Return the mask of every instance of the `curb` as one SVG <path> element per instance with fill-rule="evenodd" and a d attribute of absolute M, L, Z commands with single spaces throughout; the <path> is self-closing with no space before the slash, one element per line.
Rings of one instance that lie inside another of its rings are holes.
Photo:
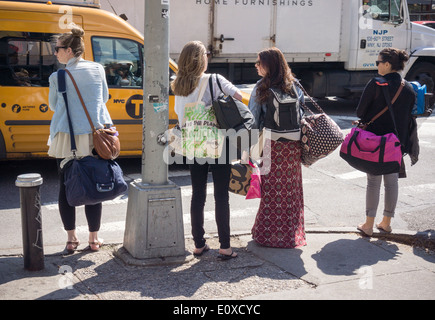
<path fill-rule="evenodd" d="M 395 230 L 391 233 L 380 231 L 378 231 L 375 227 L 373 235 L 372 234 L 371 238 L 376 238 L 382 240 L 391 241 L 400 243 L 412 246 L 425 248 L 430 250 L 435 251 L 435 232 L 431 230 L 421 232 L 404 230 Z M 312 228 L 306 229 L 306 233 L 317 234 L 329 234 L 352 233 L 359 234 L 364 237 L 370 238 L 366 236 L 361 234 L 356 228 L 346 227 L 338 227 L 333 229 L 322 227 L 316 228 Z"/>
<path fill-rule="evenodd" d="M 417 247 L 424 248 L 430 250 L 435 251 L 435 231 L 431 230 L 425 231 L 413 231 L 396 229 L 391 233 L 387 233 L 383 231 L 379 231 L 375 228 L 372 236 L 368 237 L 364 235 L 354 227 L 337 227 L 333 228 L 325 227 L 311 227 L 305 229 L 306 234 L 356 234 L 366 238 L 376 238 L 382 240 L 395 242 Z M 241 231 L 230 235 L 233 236 L 247 236 L 252 233 L 249 231 Z M 210 234 L 213 237 L 218 235 L 216 234 Z"/>

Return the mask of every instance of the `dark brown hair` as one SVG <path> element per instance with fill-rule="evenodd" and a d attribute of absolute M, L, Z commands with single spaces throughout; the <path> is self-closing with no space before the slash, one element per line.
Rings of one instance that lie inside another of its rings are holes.
<path fill-rule="evenodd" d="M 257 89 L 257 98 L 260 103 L 264 103 L 267 102 L 269 95 L 269 88 L 279 88 L 282 92 L 291 93 L 291 90 L 294 79 L 290 68 L 282 52 L 277 47 L 272 47 L 262 51 L 258 54 L 259 58 L 258 63 L 263 67 L 266 72 L 266 74 L 261 81 Z"/>
<path fill-rule="evenodd" d="M 409 56 L 406 51 L 394 48 L 386 48 L 381 51 L 380 54 L 381 57 L 383 62 L 388 62 L 392 65 L 392 70 L 398 71 L 402 71 L 403 70 L 405 66 L 405 62 L 409 61 Z"/>

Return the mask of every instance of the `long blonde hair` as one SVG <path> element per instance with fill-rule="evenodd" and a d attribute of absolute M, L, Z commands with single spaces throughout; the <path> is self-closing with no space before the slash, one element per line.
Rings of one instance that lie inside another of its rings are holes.
<path fill-rule="evenodd" d="M 204 44 L 200 41 L 191 41 L 185 45 L 180 55 L 178 63 L 179 68 L 176 79 L 171 84 L 171 88 L 175 95 L 182 96 L 187 96 L 191 94 L 199 84 L 199 81 L 206 67 L 204 57 L 207 53 Z"/>

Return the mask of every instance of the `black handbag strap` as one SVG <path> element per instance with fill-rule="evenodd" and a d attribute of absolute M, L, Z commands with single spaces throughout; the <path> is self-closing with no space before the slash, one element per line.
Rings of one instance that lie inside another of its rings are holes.
<path fill-rule="evenodd" d="M 215 74 L 216 80 L 217 83 L 221 92 L 225 95 L 225 93 L 223 91 L 221 84 L 219 80 L 219 78 L 217 74 Z"/>
<path fill-rule="evenodd" d="M 76 145 L 74 132 L 72 122 L 70 115 L 68 101 L 66 89 L 66 72 L 64 69 L 60 69 L 59 71 L 58 69 L 58 89 L 60 93 L 62 93 L 63 97 L 65 101 L 66 111 L 68 119 L 68 123 L 70 132 L 71 150 L 73 154 L 74 158 L 76 155 L 77 147 Z"/>
<path fill-rule="evenodd" d="M 213 76 L 212 74 L 209 78 L 209 88 L 211 96 L 211 100 L 214 101 L 213 89 L 213 85 L 212 76 Z"/>
<path fill-rule="evenodd" d="M 396 135 L 400 142 L 400 140 L 398 132 L 395 118 L 393 110 L 393 102 L 394 104 L 402 91 L 405 85 L 405 81 L 403 80 L 402 80 L 398 90 L 393 100 L 395 101 L 393 101 L 391 100 L 388 88 L 387 86 L 383 86 L 382 88 L 384 93 L 385 98 L 388 104 L 388 109 L 390 112 L 390 113 L 393 123 Z"/>
<path fill-rule="evenodd" d="M 213 76 L 215 76 L 216 80 L 216 81 L 221 92 L 225 95 L 225 93 L 224 93 L 220 82 L 217 74 L 212 74 L 209 78 L 209 85 L 211 96 L 212 101 L 214 101 L 214 96 L 213 91 L 214 93 L 213 84 Z"/>
<path fill-rule="evenodd" d="M 387 85 L 382 85 L 382 90 L 384 94 L 384 96 L 388 105 L 381 111 L 371 119 L 371 121 L 366 124 L 368 126 L 389 110 L 392 110 L 392 106 L 396 101 L 400 95 L 405 85 L 405 81 L 403 79 L 402 81 L 393 99 L 394 100 L 391 100 L 389 92 L 388 87 Z M 394 125 L 396 126 L 395 120 L 394 116 L 392 116 Z M 386 83 L 386 79 L 385 82 L 383 83 Z"/>

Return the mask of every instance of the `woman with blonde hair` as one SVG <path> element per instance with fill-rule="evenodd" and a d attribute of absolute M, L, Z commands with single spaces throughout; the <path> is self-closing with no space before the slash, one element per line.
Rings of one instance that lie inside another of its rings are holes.
<path fill-rule="evenodd" d="M 231 249 L 230 242 L 230 219 L 229 196 L 228 190 L 230 179 L 231 165 L 228 161 L 223 164 L 218 161 L 215 163 L 201 161 L 198 163 L 197 159 L 194 159 L 194 163 L 189 165 L 192 183 L 191 218 L 192 233 L 195 244 L 194 256 L 200 256 L 210 249 L 206 243 L 204 236 L 204 208 L 207 194 L 206 190 L 209 170 L 212 172 L 214 188 L 215 208 L 215 215 L 218 231 L 220 245 L 219 254 L 219 258 L 223 260 L 233 259 L 238 255 Z M 201 84 L 209 83 L 210 75 L 205 73 L 208 66 L 208 56 L 207 51 L 203 43 L 199 41 L 191 41 L 185 45 L 180 55 L 178 62 L 179 68 L 176 79 L 172 82 L 171 87 L 175 95 L 175 111 L 178 116 L 180 124 L 183 123 L 184 115 L 184 108 L 187 103 L 197 102 Z M 240 100 L 242 99 L 241 92 L 233 85 L 221 75 L 217 75 L 223 91 L 225 95 L 230 95 Z M 209 86 L 202 99 L 206 106 L 212 105 L 212 97 Z M 211 81 L 213 85 L 213 97 L 219 96 L 220 90 L 216 82 L 216 77 L 213 76 Z"/>
<path fill-rule="evenodd" d="M 113 124 L 106 106 L 109 95 L 104 69 L 100 64 L 82 59 L 85 50 L 83 38 L 85 32 L 75 25 L 70 32 L 58 36 L 55 48 L 55 54 L 60 64 L 64 64 L 76 80 L 79 89 L 82 95 L 95 128 L 99 129 Z M 50 76 L 49 105 L 50 109 L 54 111 L 50 129 L 49 156 L 57 159 L 60 183 L 59 198 L 59 209 L 62 221 L 68 236 L 66 250 L 72 254 L 78 247 L 80 243 L 77 237 L 75 224 L 76 216 L 76 208 L 69 205 L 66 197 L 63 170 L 63 165 L 72 158 L 70 135 L 67 112 L 64 98 L 58 89 L 58 76 L 56 71 Z M 66 89 L 68 101 L 69 111 L 74 130 L 75 139 L 77 147 L 76 156 L 80 158 L 93 155 L 93 140 L 92 131 L 77 93 L 71 79 L 66 74 Z M 98 251 L 102 245 L 103 240 L 98 238 L 98 232 L 100 228 L 102 209 L 102 204 L 84 206 L 89 228 L 89 246 L 92 251 Z"/>

